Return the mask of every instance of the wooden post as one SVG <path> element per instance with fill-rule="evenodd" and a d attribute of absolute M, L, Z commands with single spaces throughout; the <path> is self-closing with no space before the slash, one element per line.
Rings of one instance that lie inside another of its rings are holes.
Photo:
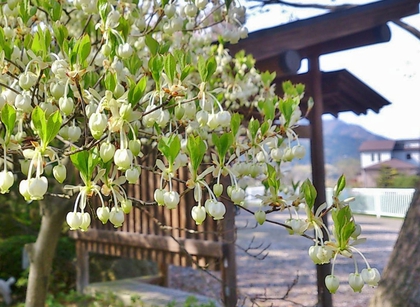
<path fill-rule="evenodd" d="M 229 307 L 236 307 L 238 298 L 237 297 L 237 279 L 236 264 L 235 241 L 235 205 L 230 202 L 226 202 L 226 212 L 223 222 L 223 248 L 222 246 L 223 255 L 221 269 L 223 284 L 222 286 L 224 306 Z"/>
<path fill-rule="evenodd" d="M 309 117 L 311 125 L 311 136 L 310 140 L 311 150 L 312 180 L 317 192 L 317 197 L 314 208 L 315 212 L 320 205 L 326 201 L 325 174 L 324 152 L 323 139 L 322 117 L 323 111 L 322 84 L 322 73 L 319 66 L 319 55 L 312 55 L 308 60 L 309 73 L 311 76 L 314 105 Z M 324 280 L 327 275 L 331 274 L 331 267 L 330 263 L 325 265 L 316 265 L 317 273 L 318 303 L 318 307 L 332 307 L 332 297 L 328 290 L 326 289 Z M 327 216 L 324 216 L 323 221 L 327 227 L 328 225 Z"/>
<path fill-rule="evenodd" d="M 87 285 L 89 284 L 89 253 L 86 248 L 85 245 L 86 243 L 80 240 L 76 240 L 76 255 L 77 259 L 76 276 L 76 288 L 77 292 L 82 293 Z"/>

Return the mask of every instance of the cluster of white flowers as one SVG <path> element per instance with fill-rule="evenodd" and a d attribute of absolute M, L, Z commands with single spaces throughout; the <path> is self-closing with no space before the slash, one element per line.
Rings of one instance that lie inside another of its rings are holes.
<path fill-rule="evenodd" d="M 38 8 L 29 1 L 9 0 L 2 4 L 0 20 L 0 103 L 2 127 L 0 141 L 3 152 L 3 169 L 0 173 L 0 193 L 9 193 L 20 171 L 27 177 L 19 182 L 19 191 L 27 201 L 40 200 L 51 190 L 51 177 L 61 184 L 67 181 L 67 170 L 70 164 L 78 170 L 82 181 L 80 186 L 65 185 L 65 189 L 77 192 L 73 211 L 69 212 L 66 220 L 71 229 L 88 230 L 92 218 L 86 209 L 89 198 L 98 196 L 101 204 L 95 214 L 104 223 L 109 221 L 116 227 L 121 226 L 134 204 L 124 189 L 124 184 L 137 184 L 144 166 L 161 176 L 161 184 L 154 192 L 155 203 L 172 210 L 179 205 L 181 196 L 172 186 L 181 168 L 188 168 L 190 176 L 185 186 L 193 192 L 196 203 L 190 215 L 199 225 L 209 216 L 216 220 L 223 219 L 227 209 L 220 198 L 224 192 L 234 205 L 244 206 L 246 194 L 242 182 L 247 177 L 261 178 L 267 188 L 267 194 L 261 197 L 261 207 L 254 215 L 259 224 L 263 224 L 269 212 L 306 206 L 307 220 L 291 217 L 285 223 L 291 233 L 302 235 L 309 229 L 316 229 L 316 244 L 308 252 L 315 263 L 327 263 L 338 254 L 350 253 L 353 249 L 348 245 L 348 238 L 338 238 L 336 233 L 329 234 L 329 240 L 323 237 L 322 209 L 313 215 L 308 184 L 289 189 L 289 196 L 280 196 L 287 186 L 283 179 L 283 164 L 304 157 L 305 149 L 300 144 L 294 129 L 301 118 L 300 101 L 304 93 L 304 85 L 283 84 L 284 97 L 275 96 L 274 73 L 256 71 L 254 58 L 242 52 L 232 56 L 223 44 L 212 42 L 235 43 L 249 34 L 244 26 L 245 8 L 236 1 L 144 1 L 130 3 L 121 1 L 87 0 L 40 2 Z M 154 165 L 141 166 L 140 157 L 156 149 L 161 155 Z M 378 280 L 375 270 L 369 268 L 361 273 L 364 283 L 373 284 Z M 357 269 L 349 283 L 359 290 L 360 280 Z M 338 203 L 333 208 L 338 211 L 349 207 Z M 329 278 L 327 284 L 335 284 L 335 278 Z M 226 177 L 231 181 L 228 185 L 221 178 Z M 338 221 L 336 227 L 348 227 Z"/>

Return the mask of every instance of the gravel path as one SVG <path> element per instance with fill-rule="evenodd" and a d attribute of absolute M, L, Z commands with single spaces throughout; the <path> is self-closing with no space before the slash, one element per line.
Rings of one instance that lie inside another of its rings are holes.
<path fill-rule="evenodd" d="M 285 229 L 280 226 L 267 223 L 257 227 L 253 216 L 243 211 L 237 217 L 237 246 L 244 248 L 252 247 L 247 253 L 237 247 L 237 277 L 241 300 L 238 306 L 273 306 L 278 307 L 301 306 L 315 306 L 317 294 L 316 285 L 316 268 L 308 256 L 307 251 L 311 244 L 310 240 L 302 237 L 289 235 Z M 402 224 L 402 219 L 380 218 L 365 216 L 356 216 L 356 221 L 361 224 L 363 237 L 367 237 L 367 242 L 359 247 L 368 260 L 371 266 L 382 272 L 386 264 Z M 341 282 L 340 288 L 333 297 L 334 307 L 366 307 L 375 289 L 366 286 L 361 293 L 353 293 L 347 282 L 348 273 L 354 272 L 353 260 L 339 257 L 336 265 L 335 272 L 339 277 Z M 217 298 L 221 286 L 205 273 L 195 270 L 188 270 L 177 268 L 172 268 L 172 276 L 171 286 Z M 284 221 L 288 216 L 282 213 L 270 214 L 270 219 Z M 296 278 L 297 282 L 288 294 L 287 299 L 282 299 Z M 360 270 L 364 268 L 363 259 L 357 257 Z M 265 258 L 261 260 L 256 260 L 264 254 Z M 257 255 L 262 252 L 259 256 L 253 257 L 248 254 Z"/>

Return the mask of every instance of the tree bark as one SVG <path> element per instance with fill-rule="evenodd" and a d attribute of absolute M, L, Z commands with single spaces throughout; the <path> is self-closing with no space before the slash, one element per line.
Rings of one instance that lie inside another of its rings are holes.
<path fill-rule="evenodd" d="M 25 247 L 28 253 L 30 262 L 29 276 L 25 307 L 44 307 L 48 288 L 48 283 L 57 244 L 59 238 L 61 234 L 64 220 L 69 209 L 70 201 L 66 199 L 59 199 L 47 196 L 43 201 L 40 201 L 40 208 L 42 216 L 41 227 L 36 242 Z"/>
<path fill-rule="evenodd" d="M 382 275 L 382 279 L 370 303 L 370 307 L 393 307 L 397 306 L 412 307 L 416 307 L 420 306 L 420 290 L 419 286 L 420 280 L 420 263 L 418 259 L 420 255 L 420 228 L 419 224 L 420 216 L 420 185 L 418 185 L 398 238 L 386 267 Z"/>

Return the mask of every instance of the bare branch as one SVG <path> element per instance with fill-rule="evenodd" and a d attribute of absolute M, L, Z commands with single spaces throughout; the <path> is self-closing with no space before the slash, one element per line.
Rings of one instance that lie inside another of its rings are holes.
<path fill-rule="evenodd" d="M 400 20 L 393 20 L 392 22 L 408 32 L 414 36 L 418 39 L 420 40 L 420 31 L 412 26 Z"/>

